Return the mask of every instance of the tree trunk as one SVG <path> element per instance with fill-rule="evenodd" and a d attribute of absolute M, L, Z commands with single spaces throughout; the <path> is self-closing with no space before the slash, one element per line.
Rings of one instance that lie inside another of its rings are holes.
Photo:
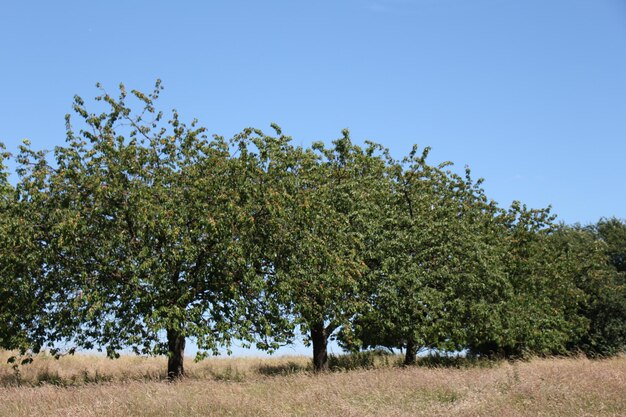
<path fill-rule="evenodd" d="M 168 329 L 167 332 L 168 348 L 169 352 L 168 359 L 168 378 L 170 381 L 178 379 L 184 376 L 184 369 L 183 365 L 185 344 L 185 338 L 179 331 Z"/>
<path fill-rule="evenodd" d="M 412 339 L 407 339 L 405 356 L 404 365 L 414 365 L 416 362 L 417 347 Z"/>
<path fill-rule="evenodd" d="M 311 338 L 313 345 L 313 359 L 314 369 L 317 373 L 329 370 L 327 350 L 327 333 L 323 322 L 311 326 Z"/>

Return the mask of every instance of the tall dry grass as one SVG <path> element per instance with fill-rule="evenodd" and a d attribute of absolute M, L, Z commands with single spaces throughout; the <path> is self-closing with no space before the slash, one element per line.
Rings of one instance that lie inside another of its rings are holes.
<path fill-rule="evenodd" d="M 81 354 L 66 356 L 57 359 L 45 353 L 36 356 L 31 364 L 17 367 L 18 369 L 7 363 L 7 359 L 16 353 L 0 351 L 0 386 L 8 387 L 52 385 L 66 387 L 97 383 L 124 383 L 133 381 L 138 382 L 157 382 L 166 380 L 167 361 L 166 357 L 146 357 L 130 355 L 124 355 L 117 359 L 110 359 L 102 355 L 91 355 Z M 193 358 L 185 357 L 185 369 L 187 379 L 226 381 L 234 381 L 238 382 L 257 377 L 277 375 L 285 375 L 297 372 L 310 372 L 312 367 L 309 359 L 301 356 L 273 357 L 210 358 L 196 363 Z"/>
<path fill-rule="evenodd" d="M 78 356 L 55 360 L 48 358 L 22 372 L 22 385 L 11 385 L 11 370 L 3 363 L 2 374 L 4 385 L 0 389 L 0 416 L 317 416 L 626 416 L 626 356 L 596 362 L 581 358 L 559 359 L 537 359 L 527 362 L 510 363 L 502 362 L 491 367 L 443 368 L 414 367 L 402 368 L 389 363 L 382 367 L 316 375 L 311 372 L 307 358 L 245 359 L 211 359 L 187 366 L 190 377 L 180 382 L 171 384 L 160 380 L 165 359 L 126 357 L 113 362 L 101 357 Z M 86 372 L 95 375 L 96 369 L 101 377 L 98 384 L 72 377 Z M 65 383 L 43 381 L 37 373 L 56 373 Z"/>

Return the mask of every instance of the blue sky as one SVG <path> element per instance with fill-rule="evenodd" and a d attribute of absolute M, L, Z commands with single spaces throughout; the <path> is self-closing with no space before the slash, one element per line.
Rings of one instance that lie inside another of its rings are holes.
<path fill-rule="evenodd" d="M 196 118 L 213 133 L 229 136 L 250 125 L 269 130 L 270 122 L 276 122 L 298 143 L 307 145 L 316 140 L 329 141 L 340 136 L 341 128 L 350 128 L 354 141 L 374 140 L 390 148 L 398 158 L 406 154 L 413 144 L 433 146 L 432 162 L 453 161 L 459 170 L 469 164 L 476 176 L 484 177 L 487 194 L 505 207 L 515 198 L 536 208 L 551 205 L 561 221 L 590 223 L 605 215 L 626 218 L 626 34 L 626 0 L 374 0 L 294 1 L 71 1 L 6 1 L 0 14 L 0 139 L 13 151 L 22 138 L 29 138 L 36 148 L 51 148 L 64 142 L 64 115 L 70 111 L 74 93 L 87 99 L 97 95 L 96 81 L 113 91 L 119 82 L 140 90 L 149 90 L 156 78 L 162 78 L 165 88 L 161 105 L 164 109 L 177 108 L 184 119 Z"/>

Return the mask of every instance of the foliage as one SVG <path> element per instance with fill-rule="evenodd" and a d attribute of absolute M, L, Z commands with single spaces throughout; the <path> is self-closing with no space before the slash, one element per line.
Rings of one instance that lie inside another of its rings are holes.
<path fill-rule="evenodd" d="M 159 82 L 149 96 L 136 91 L 131 92 L 143 107 L 138 114 L 132 113 L 123 84 L 116 99 L 104 92 L 96 99 L 107 104 L 109 109 L 97 115 L 88 112 L 81 98 L 75 97 L 74 109 L 82 119 L 85 127 L 75 134 L 68 115 L 67 145 L 55 149 L 56 168 L 43 178 L 54 215 L 50 224 L 51 234 L 47 247 L 51 257 L 46 279 L 63 285 L 56 287 L 55 302 L 49 306 L 59 318 L 59 332 L 85 348 L 104 347 L 111 357 L 126 345 L 138 353 L 168 353 L 173 360 L 169 372 L 182 375 L 182 354 L 186 337 L 193 337 L 200 349 L 215 353 L 234 338 L 253 342 L 253 333 L 265 326 L 264 316 L 256 313 L 255 301 L 262 287 L 262 274 L 257 273 L 254 231 L 254 209 L 249 191 L 254 185 L 248 174 L 249 155 L 231 156 L 227 143 L 220 136 L 209 140 L 194 120 L 189 127 L 181 121 L 176 110 L 165 124 L 153 105 L 162 89 Z"/>
<path fill-rule="evenodd" d="M 380 212 L 375 195 L 380 190 L 384 165 L 382 159 L 373 155 L 379 147 L 371 143 L 365 150 L 351 143 L 348 132 L 344 131 L 343 137 L 333 142 L 334 148 L 326 148 L 319 142 L 310 150 L 291 147 L 275 162 L 282 165 L 282 179 L 277 181 L 278 192 L 283 195 L 281 208 L 275 212 L 277 218 L 272 250 L 275 255 L 271 261 L 275 267 L 274 287 L 279 301 L 284 305 L 293 325 L 300 328 L 313 344 L 315 369 L 327 369 L 327 342 L 337 328 L 348 325 L 350 320 L 363 303 L 362 289 L 366 252 L 364 237 Z"/>
<path fill-rule="evenodd" d="M 620 273 L 626 273 L 626 222 L 623 221 L 617 218 L 603 218 L 594 226 L 590 228 L 600 240 L 601 239 L 606 245 L 606 252 L 613 267 Z"/>
<path fill-rule="evenodd" d="M 302 332 L 313 346 L 314 370 L 329 369 L 327 343 L 337 336 L 348 351 L 379 347 L 406 349 L 405 364 L 414 362 L 418 349 L 467 350 L 474 355 L 515 357 L 582 351 L 593 357 L 623 352 L 626 345 L 626 223 L 613 217 L 588 227 L 556 225 L 549 209 L 530 209 L 517 201 L 506 211 L 487 198 L 480 181 L 455 173 L 444 164 L 433 166 L 427 162 L 429 147 L 420 152 L 416 146 L 403 161 L 394 160 L 382 146 L 367 141 L 364 147 L 353 144 L 348 131 L 330 145 L 297 146 L 274 124 L 275 136 L 250 127 L 228 140 L 218 136 L 209 137 L 196 120 L 186 125 L 174 109 L 168 119 L 155 106 L 162 88 L 159 81 L 149 95 L 120 86 L 117 98 L 102 89 L 92 112 L 78 95 L 73 102 L 78 124 L 68 114 L 66 144 L 55 149 L 52 157 L 24 142 L 15 157 L 17 180 L 13 186 L 5 162 L 12 157 L 0 147 L 0 348 L 29 353 L 66 344 L 105 350 L 113 358 L 125 347 L 141 354 L 168 354 L 168 375 L 173 378 L 184 374 L 183 359 L 186 339 L 193 338 L 201 351 L 199 357 L 214 353 L 236 340 L 270 351 Z M 350 361 L 369 363 L 370 353 L 353 356 Z"/>
<path fill-rule="evenodd" d="M 540 355 L 565 353 L 568 341 L 582 332 L 586 324 L 584 319 L 577 314 L 578 303 L 582 300 L 582 295 L 572 279 L 571 266 L 558 248 L 554 246 L 552 235 L 555 229 L 554 218 L 550 213 L 550 209 L 530 209 L 515 201 L 507 212 L 502 214 L 498 220 L 505 227 L 505 238 L 502 243 L 507 254 L 504 265 L 510 290 L 501 300 L 502 306 L 499 319 L 501 325 L 493 332 L 471 340 L 469 346 L 472 353 L 493 356 L 518 357 L 528 354 Z"/>
<path fill-rule="evenodd" d="M 23 164 L 29 158 L 30 166 L 18 168 L 20 183 L 15 187 L 10 184 L 4 161 L 10 157 L 9 153 L 4 152 L 4 146 L 0 144 L 0 298 L 0 348 L 20 350 L 24 354 L 28 350 L 37 352 L 49 338 L 49 331 L 52 320 L 46 315 L 43 307 L 49 300 L 47 289 L 53 284 L 46 279 L 46 227 L 49 217 L 47 190 L 43 181 L 48 171 L 44 152 L 31 152 L 28 148 L 28 141 L 25 140 L 17 159 Z M 29 361 L 27 356 L 23 361 Z"/>
<path fill-rule="evenodd" d="M 387 196 L 387 214 L 376 230 L 372 240 L 376 257 L 370 272 L 369 282 L 370 305 L 354 322 L 356 332 L 364 348 L 379 346 L 407 348 L 406 364 L 414 362 L 416 351 L 425 347 L 449 350 L 462 349 L 468 332 L 477 332 L 489 323 L 489 317 L 504 285 L 500 267 L 500 256 L 491 227 L 495 206 L 485 198 L 479 182 L 473 183 L 468 170 L 465 179 L 444 168 L 448 165 L 432 166 L 426 162 L 429 148 L 418 154 L 416 147 L 401 163 L 389 159 L 390 191 Z"/>
<path fill-rule="evenodd" d="M 570 269 L 569 273 L 574 283 L 583 295 L 578 307 L 577 314 L 585 319 L 587 324 L 584 332 L 569 342 L 569 350 L 582 351 L 591 357 L 615 355 L 626 350 L 626 275 L 618 270 L 620 263 L 618 254 L 620 242 L 622 246 L 626 245 L 626 235 L 623 231 L 626 225 L 614 219 L 610 225 L 601 219 L 596 225 L 584 228 L 579 226 L 561 227 L 554 239 L 567 260 Z M 625 240 L 619 240 L 620 234 Z"/>
<path fill-rule="evenodd" d="M 578 285 L 588 294 L 585 314 L 589 319 L 591 324 L 590 329 L 583 345 L 583 349 L 590 355 L 611 355 L 626 351 L 626 222 L 616 218 L 610 219 L 602 219 L 592 228 L 597 239 L 604 243 L 604 251 L 608 257 L 609 263 L 616 272 L 602 268 L 601 276 L 605 279 L 595 288 L 587 288 L 583 285 Z"/>

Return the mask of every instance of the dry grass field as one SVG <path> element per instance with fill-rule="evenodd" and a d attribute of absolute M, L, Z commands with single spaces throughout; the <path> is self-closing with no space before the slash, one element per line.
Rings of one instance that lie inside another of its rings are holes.
<path fill-rule="evenodd" d="M 528 362 L 481 364 L 471 366 L 437 367 L 416 366 L 408 368 L 396 367 L 397 357 L 381 357 L 368 369 L 341 370 L 319 375 L 311 373 L 308 359 L 299 357 L 268 359 L 239 358 L 206 360 L 199 363 L 187 362 L 188 377 L 181 382 L 169 383 L 163 380 L 165 359 L 126 356 L 114 361 L 95 356 L 80 355 L 56 360 L 43 356 L 22 369 L 18 378 L 6 361 L 9 353 L 0 353 L 0 416 L 329 416 L 626 416 L 626 356 L 594 362 L 583 358 L 537 359 Z"/>

